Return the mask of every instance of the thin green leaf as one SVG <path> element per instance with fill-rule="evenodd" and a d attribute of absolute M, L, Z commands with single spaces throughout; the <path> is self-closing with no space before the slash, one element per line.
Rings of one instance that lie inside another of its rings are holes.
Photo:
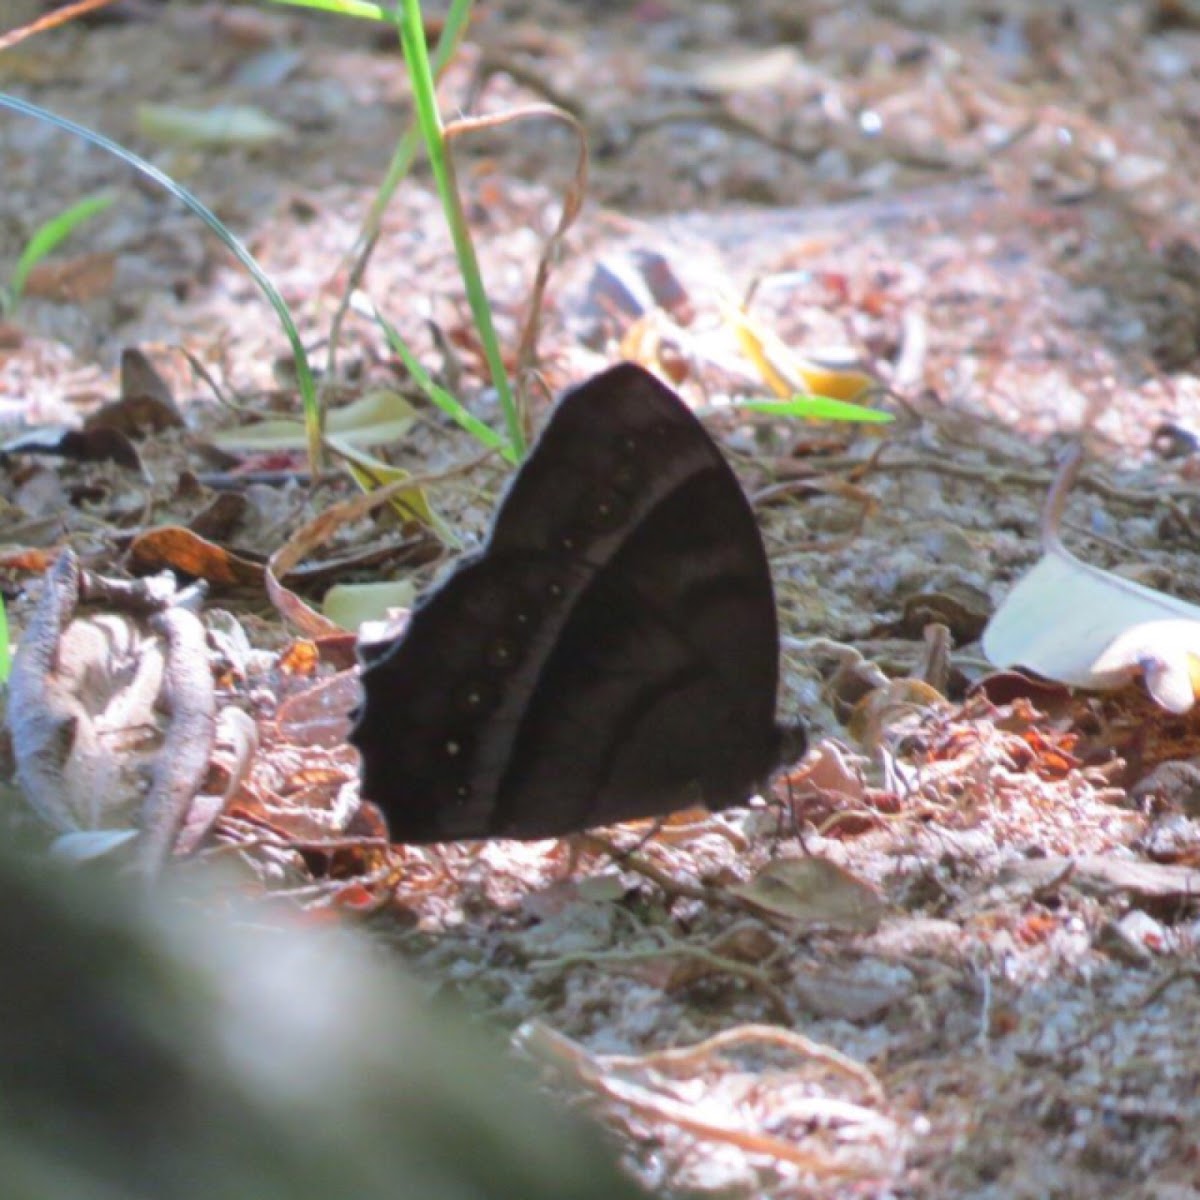
<path fill-rule="evenodd" d="M 399 0 L 394 15 L 408 69 L 419 126 L 444 214 L 446 218 L 479 340 L 505 418 L 509 443 L 518 455 L 524 452 L 524 437 L 516 405 L 504 366 L 485 288 L 457 186 L 453 160 L 447 149 L 426 42 L 419 0 Z"/>
<path fill-rule="evenodd" d="M 739 408 L 775 416 L 880 424 L 889 423 L 894 420 L 893 414 L 825 396 L 798 394 L 786 401 L 745 401 L 738 404 Z"/>
<path fill-rule="evenodd" d="M 298 386 L 303 404 L 311 469 L 315 475 L 319 471 L 322 455 L 320 410 L 315 383 L 302 341 L 283 298 L 243 244 L 197 197 L 150 163 L 105 136 L 29 102 L 6 93 L 0 93 L 0 107 L 44 121 L 89 143 L 121 160 L 183 204 L 212 230 L 253 278 L 276 313 L 292 349 Z"/>
<path fill-rule="evenodd" d="M 321 605 L 322 614 L 345 630 L 356 631 L 365 622 L 385 619 L 391 610 L 411 607 L 415 600 L 415 590 L 411 579 L 347 584 L 335 584 L 326 592 Z"/>
<path fill-rule="evenodd" d="M 337 15 L 390 23 L 392 19 L 392 13 L 390 8 L 366 2 L 362 0 L 270 0 L 276 4 L 326 11 Z"/>
<path fill-rule="evenodd" d="M 410 124 L 397 144 L 386 172 L 360 228 L 355 244 L 345 260 L 351 287 L 356 288 L 365 273 L 366 265 L 382 232 L 384 215 L 401 183 L 406 176 L 421 146 L 420 132 L 414 122 Z M 451 0 L 433 55 L 431 66 L 434 79 L 438 79 L 446 69 L 465 34 L 469 23 L 471 0 Z M 341 300 L 331 323 L 326 374 L 336 376 L 336 364 L 342 322 L 350 304 L 352 293 L 348 292 Z M 288 0 L 274 0 L 284 4 Z"/>
<path fill-rule="evenodd" d="M 30 272 L 35 265 L 61 245 L 79 226 L 108 209 L 116 199 L 115 194 L 104 192 L 86 197 L 46 222 L 36 230 L 27 243 L 15 267 L 10 285 L 12 301 L 14 305 L 21 295 Z"/>
<path fill-rule="evenodd" d="M 0 684 L 6 683 L 9 677 L 11 666 L 11 650 L 5 608 L 2 597 L 0 597 Z"/>
<path fill-rule="evenodd" d="M 459 400 L 435 382 L 406 344 L 400 334 L 386 319 L 372 302 L 364 296 L 359 296 L 359 302 L 365 304 L 384 333 L 391 348 L 399 356 L 415 382 L 433 403 L 486 447 L 497 451 L 509 462 L 515 465 L 521 459 L 518 450 L 463 406 Z"/>
<path fill-rule="evenodd" d="M 219 149 L 235 147 L 258 148 L 289 139 L 291 128 L 255 105 L 237 104 L 213 104 L 194 107 L 178 104 L 144 103 L 137 106 L 136 115 L 138 132 L 162 144 L 186 148 Z"/>

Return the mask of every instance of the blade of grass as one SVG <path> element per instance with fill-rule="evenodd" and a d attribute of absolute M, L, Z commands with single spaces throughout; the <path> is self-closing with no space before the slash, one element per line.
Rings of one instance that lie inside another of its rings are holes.
<path fill-rule="evenodd" d="M 117 198 L 112 193 L 96 193 L 79 201 L 40 226 L 29 239 L 14 269 L 10 285 L 10 305 L 15 308 L 21 297 L 29 274 L 33 267 L 63 243 L 79 226 L 108 209 Z"/>
<path fill-rule="evenodd" d="M 368 3 L 363 0 L 270 0 L 273 3 L 324 11 L 337 15 L 388 23 L 392 23 L 392 12 L 389 7 Z"/>
<path fill-rule="evenodd" d="M 770 415 L 839 421 L 882 424 L 894 421 L 894 414 L 829 397 L 812 394 L 797 394 L 787 401 L 745 401 L 738 404 L 738 408 Z"/>
<path fill-rule="evenodd" d="M 566 234 L 580 213 L 585 199 L 589 163 L 586 131 L 579 119 L 566 110 L 547 104 L 529 104 L 506 112 L 471 118 L 459 118 L 445 126 L 444 135 L 448 143 L 456 137 L 530 119 L 550 119 L 564 123 L 575 137 L 576 155 L 573 176 L 564 189 L 558 223 L 546 241 L 538 260 L 516 356 L 516 374 L 519 381 L 534 369 L 543 298 L 554 263 L 558 261 Z"/>
<path fill-rule="evenodd" d="M 355 297 L 355 304 L 364 306 L 380 326 L 390 346 L 400 358 L 416 383 L 433 403 L 485 446 L 500 453 L 509 462 L 516 465 L 522 453 L 463 406 L 459 400 L 435 382 L 406 344 L 400 334 L 386 319 L 370 299 L 360 293 Z"/>
<path fill-rule="evenodd" d="M 343 259 L 347 285 L 331 322 L 326 363 L 326 376 L 334 378 L 342 326 L 354 291 L 360 286 L 381 230 L 383 217 L 396 191 L 410 169 L 420 145 L 420 134 L 417 126 L 409 126 L 400 140 L 363 222 L 353 247 Z M 439 78 L 451 60 L 468 27 L 472 0 L 452 0 L 432 57 L 431 68 L 435 80 Z M 354 17 L 367 17 L 392 22 L 392 11 L 356 0 L 270 0 L 275 4 L 308 8 Z"/>
<path fill-rule="evenodd" d="M 317 476 L 322 465 L 321 416 L 315 383 L 304 347 L 286 304 L 276 288 L 241 241 L 194 195 L 152 164 L 103 135 L 29 102 L 6 93 L 0 93 L 0 107 L 41 120 L 77 137 L 121 160 L 183 204 L 212 230 L 253 278 L 276 313 L 293 353 L 298 387 L 301 395 L 307 435 L 310 470 Z"/>
<path fill-rule="evenodd" d="M 2 597 L 0 597 L 0 685 L 5 684 L 9 677 L 11 669 L 11 649 L 7 625 L 6 612 Z"/>
<path fill-rule="evenodd" d="M 394 14 L 411 82 L 419 126 L 443 209 L 450 231 L 473 318 L 504 415 L 510 446 L 522 457 L 525 450 L 524 433 L 501 355 L 490 308 L 456 184 L 453 160 L 447 151 L 426 44 L 419 0 L 400 0 Z"/>

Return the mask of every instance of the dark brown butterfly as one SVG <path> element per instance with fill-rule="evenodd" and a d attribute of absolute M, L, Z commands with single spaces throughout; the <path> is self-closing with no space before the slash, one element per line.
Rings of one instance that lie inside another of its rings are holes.
<path fill-rule="evenodd" d="M 714 810 L 745 801 L 778 765 L 804 752 L 804 730 L 774 720 L 780 655 L 775 604 L 765 551 L 751 508 L 729 466 L 699 421 L 670 389 L 634 364 L 609 369 L 565 395 L 502 501 L 484 549 L 465 560 L 415 608 L 401 637 L 363 652 L 365 698 L 350 739 L 362 754 L 362 794 L 382 808 L 397 841 L 418 843 L 489 837 L 541 838 L 703 804 Z"/>

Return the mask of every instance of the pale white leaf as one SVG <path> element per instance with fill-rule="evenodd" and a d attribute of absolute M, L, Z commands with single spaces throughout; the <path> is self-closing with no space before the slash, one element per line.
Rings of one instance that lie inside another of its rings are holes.
<path fill-rule="evenodd" d="M 1079 455 L 1076 449 L 1064 460 L 1047 501 L 1042 527 L 1043 557 L 1017 583 L 988 623 L 981 642 L 986 656 L 998 668 L 1019 666 L 1066 685 L 1102 690 L 1119 687 L 1141 674 L 1153 698 L 1168 711 L 1183 713 L 1194 705 L 1194 680 L 1200 681 L 1200 607 L 1081 561 L 1064 547 L 1057 532 L 1066 495 L 1078 469 Z"/>

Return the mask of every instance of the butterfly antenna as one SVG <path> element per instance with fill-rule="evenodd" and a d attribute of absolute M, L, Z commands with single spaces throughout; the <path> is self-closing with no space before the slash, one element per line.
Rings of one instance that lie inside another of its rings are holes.
<path fill-rule="evenodd" d="M 661 832 L 665 824 L 665 817 L 656 817 L 653 822 L 652 827 L 631 846 L 626 848 L 618 846 L 605 837 L 592 833 L 584 834 L 581 839 L 582 843 L 608 855 L 616 865 L 638 869 L 632 860 L 651 840 Z"/>

